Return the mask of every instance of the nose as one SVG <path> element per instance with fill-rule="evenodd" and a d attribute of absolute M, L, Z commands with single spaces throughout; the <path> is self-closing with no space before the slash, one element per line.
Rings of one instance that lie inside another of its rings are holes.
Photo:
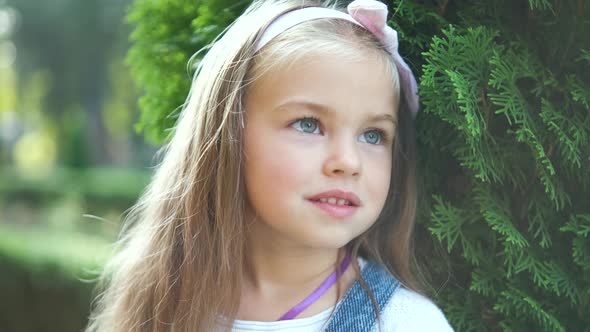
<path fill-rule="evenodd" d="M 357 176 L 360 174 L 362 165 L 361 160 L 356 142 L 352 139 L 338 138 L 339 139 L 334 138 L 329 143 L 327 147 L 326 157 L 323 166 L 323 171 L 326 176 Z"/>

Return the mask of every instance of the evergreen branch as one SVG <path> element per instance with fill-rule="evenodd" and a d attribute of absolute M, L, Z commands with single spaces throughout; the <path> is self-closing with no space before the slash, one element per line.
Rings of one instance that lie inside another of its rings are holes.
<path fill-rule="evenodd" d="M 479 266 L 486 258 L 486 250 L 482 246 L 482 242 L 478 242 L 477 239 L 473 239 L 461 236 L 461 246 L 462 251 L 461 255 L 471 264 L 475 266 Z"/>
<path fill-rule="evenodd" d="M 431 216 L 433 224 L 428 228 L 433 235 L 441 242 L 446 241 L 446 246 L 449 253 L 450 253 L 454 246 L 456 241 L 461 235 L 461 225 L 465 222 L 466 218 L 464 211 L 454 207 L 449 204 L 445 204 L 439 195 L 434 195 L 433 198 L 435 202 Z"/>
<path fill-rule="evenodd" d="M 493 331 L 493 329 L 486 323 L 483 310 L 488 311 L 478 298 L 471 295 L 465 290 L 457 290 L 456 292 L 447 294 L 449 295 L 445 299 L 445 313 L 449 319 L 449 321 L 457 331 L 474 332 L 478 332 Z"/>
<path fill-rule="evenodd" d="M 544 262 L 541 269 L 542 273 L 542 278 L 544 278 L 544 284 L 558 296 L 564 295 L 568 298 L 572 306 L 577 305 L 580 301 L 580 292 L 575 283 L 568 276 L 562 268 L 553 261 Z"/>
<path fill-rule="evenodd" d="M 563 226 L 559 229 L 563 232 L 571 232 L 579 236 L 586 238 L 590 233 L 590 214 L 581 214 L 579 215 L 572 216 L 565 226 Z"/>
<path fill-rule="evenodd" d="M 473 188 L 474 200 L 478 205 L 480 213 L 483 215 L 484 219 L 492 229 L 502 236 L 506 242 L 514 244 L 517 248 L 525 248 L 529 246 L 529 243 L 512 222 L 510 210 L 507 203 L 498 197 L 494 196 L 489 188 L 479 184 Z"/>
<path fill-rule="evenodd" d="M 514 134 L 517 141 L 528 145 L 537 163 L 536 173 L 544 187 L 547 194 L 558 210 L 562 209 L 567 204 L 571 204 L 571 200 L 556 175 L 555 168 L 544 148 L 540 138 L 543 134 L 532 115 L 528 110 L 525 96 L 521 93 L 516 84 L 517 80 L 526 78 L 541 82 L 544 80 L 540 73 L 544 72 L 538 64 L 534 64 L 530 54 L 516 45 L 513 49 L 503 54 L 496 51 L 489 62 L 493 65 L 490 77 L 489 84 L 498 91 L 489 93 L 490 99 L 498 108 L 496 113 L 505 115 L 510 125 L 517 125 L 516 129 L 511 129 L 507 132 Z"/>
<path fill-rule="evenodd" d="M 495 113 L 505 115 L 509 124 L 522 123 L 524 120 L 524 111 L 527 107 L 516 85 L 517 79 L 531 75 L 533 71 L 530 67 L 528 61 L 522 60 L 511 52 L 506 54 L 502 54 L 495 50 L 489 61 L 492 67 L 488 84 L 499 92 L 489 92 L 489 97 L 493 104 L 499 107 Z M 514 63 L 510 61 L 515 59 L 521 63 Z"/>
<path fill-rule="evenodd" d="M 482 132 L 482 126 L 485 130 L 485 123 L 483 123 L 479 116 L 479 111 L 477 95 L 477 82 L 470 81 L 464 76 L 454 71 L 448 70 L 445 71 L 454 88 L 454 91 L 456 95 L 456 102 L 462 112 L 465 113 L 465 117 L 466 123 L 462 125 L 462 130 L 464 133 L 472 138 L 479 139 Z"/>
<path fill-rule="evenodd" d="M 547 0 L 529 0 L 529 7 L 532 11 L 532 9 L 537 9 L 544 10 L 546 9 L 553 10 L 553 9 L 549 1 Z"/>
<path fill-rule="evenodd" d="M 532 234 L 534 238 L 540 238 L 539 245 L 543 248 L 549 248 L 552 246 L 552 242 L 550 234 L 549 226 L 550 220 L 549 215 L 553 212 L 544 205 L 539 204 L 528 214 L 528 218 L 529 222 L 528 232 Z"/>
<path fill-rule="evenodd" d="M 474 172 L 473 176 L 483 182 L 494 182 L 504 184 L 504 177 L 510 176 L 505 170 L 505 161 L 499 158 L 501 147 L 494 143 L 494 138 L 487 133 L 480 140 L 472 139 L 466 139 L 466 146 L 459 146 L 454 149 L 453 154 L 460 162 L 461 166 L 465 167 Z"/>
<path fill-rule="evenodd" d="M 590 88 L 583 85 L 583 83 L 574 75 L 567 75 L 567 89 L 570 93 L 573 100 L 583 105 L 587 111 L 590 111 Z"/>
<path fill-rule="evenodd" d="M 549 103 L 546 99 L 542 98 L 540 117 L 544 123 L 557 137 L 557 143 L 560 147 L 560 150 L 564 152 L 565 159 L 575 167 L 581 168 L 582 159 L 580 149 L 587 139 L 585 128 L 579 128 L 579 123 L 576 123 L 575 120 L 565 116 L 561 113 L 556 111 L 552 104 Z M 570 132 L 573 137 L 570 139 Z"/>
<path fill-rule="evenodd" d="M 438 241 L 442 243 L 446 242 L 447 251 L 450 253 L 455 246 L 456 241 L 460 240 L 462 255 L 467 261 L 476 266 L 482 262 L 485 256 L 484 251 L 480 243 L 471 238 L 467 238 L 463 233 L 463 225 L 474 222 L 475 217 L 468 214 L 464 210 L 445 203 L 440 196 L 434 194 L 433 198 L 435 201 L 431 215 L 432 225 L 428 227 L 429 231 L 436 237 Z"/>
<path fill-rule="evenodd" d="M 455 144 L 456 148 L 452 152 L 460 161 L 462 165 L 473 171 L 475 177 L 486 182 L 492 181 L 502 183 L 508 175 L 502 161 L 495 152 L 502 150 L 497 145 L 493 136 L 488 133 L 488 125 L 490 109 L 486 99 L 487 75 L 481 75 L 489 72 L 489 59 L 494 49 L 502 49 L 493 41 L 498 32 L 480 27 L 461 32 L 452 26 L 447 29 L 443 30 L 444 38 L 433 37 L 430 50 L 424 54 L 427 63 L 423 66 L 423 74 L 421 84 L 427 92 L 422 97 L 426 112 L 434 112 L 457 130 L 467 144 Z"/>
<path fill-rule="evenodd" d="M 497 289 L 493 284 L 501 280 L 500 270 L 496 268 L 483 270 L 481 267 L 476 267 L 472 272 L 471 276 L 471 280 L 469 289 L 478 293 L 484 296 L 489 297 L 497 293 Z"/>
<path fill-rule="evenodd" d="M 582 49 L 581 52 L 582 53 L 578 60 L 579 61 L 585 60 L 589 65 L 590 63 L 590 51 Z"/>
<path fill-rule="evenodd" d="M 572 255 L 574 263 L 581 267 L 585 272 L 590 272 L 590 245 L 589 241 L 584 238 L 578 238 L 573 238 L 572 245 Z M 590 299 L 590 290 L 589 288 L 588 293 Z"/>
<path fill-rule="evenodd" d="M 393 0 L 390 6 L 392 14 L 392 19 L 387 23 L 391 26 L 398 32 L 398 38 L 400 42 L 400 50 L 403 50 L 404 57 L 407 57 L 413 60 L 421 59 L 420 55 L 428 46 L 432 36 L 439 32 L 439 27 L 449 23 L 442 16 L 437 14 L 434 6 L 423 3 L 419 3 L 414 1 Z M 429 27 L 429 29 L 424 29 L 424 27 Z"/>
<path fill-rule="evenodd" d="M 537 322 L 539 325 L 554 331 L 565 332 L 565 328 L 561 324 L 557 318 L 545 310 L 543 308 L 535 299 L 528 295 L 523 291 L 509 286 L 509 289 L 501 292 L 499 301 L 494 306 L 494 310 L 507 315 L 518 317 L 519 321 L 524 317 L 528 317 Z"/>

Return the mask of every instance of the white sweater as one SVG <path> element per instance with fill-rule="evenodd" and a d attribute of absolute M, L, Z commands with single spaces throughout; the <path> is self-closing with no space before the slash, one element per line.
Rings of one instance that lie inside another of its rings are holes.
<path fill-rule="evenodd" d="M 453 331 L 441 310 L 432 302 L 425 297 L 400 285 L 381 313 L 382 330 L 380 332 L 414 332 L 418 331 L 439 332 L 446 332 Z M 291 332 L 319 332 L 325 329 L 333 307 L 312 316 L 304 318 L 290 320 L 266 322 L 258 321 L 235 320 L 232 332 L 272 331 Z M 358 259 L 362 269 L 365 262 L 361 259 Z M 375 325 L 374 332 L 379 332 L 379 328 Z"/>

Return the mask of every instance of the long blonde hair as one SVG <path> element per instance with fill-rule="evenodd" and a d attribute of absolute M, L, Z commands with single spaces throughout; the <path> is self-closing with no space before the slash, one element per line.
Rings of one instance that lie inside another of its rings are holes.
<path fill-rule="evenodd" d="M 244 111 L 242 101 L 250 83 L 266 70 L 291 62 L 305 50 L 325 51 L 340 56 L 359 56 L 359 50 L 381 54 L 394 82 L 397 82 L 397 72 L 389 56 L 377 39 L 365 30 L 343 20 L 317 20 L 304 23 L 289 30 L 254 56 L 254 45 L 267 25 L 276 17 L 285 12 L 306 6 L 331 5 L 299 0 L 262 0 L 254 2 L 232 25 L 214 45 L 198 65 L 190 92 L 170 142 L 162 150 L 163 158 L 146 190 L 127 216 L 117 247 L 117 252 L 101 274 L 97 288 L 99 294 L 95 300 L 87 331 L 206 331 L 219 330 L 218 319 L 223 316 L 231 322 L 236 315 L 239 304 L 246 243 L 245 192 L 242 172 Z M 398 115 L 398 125 L 394 147 L 392 177 L 388 199 L 380 217 L 370 229 L 349 243 L 354 263 L 358 254 L 382 264 L 407 287 L 421 292 L 421 285 L 414 276 L 411 242 L 416 205 L 413 123 L 401 100 Z"/>

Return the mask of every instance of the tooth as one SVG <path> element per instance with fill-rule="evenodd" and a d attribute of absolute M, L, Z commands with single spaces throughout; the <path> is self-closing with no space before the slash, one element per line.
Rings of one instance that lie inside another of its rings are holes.
<path fill-rule="evenodd" d="M 339 199 L 337 202 L 338 205 L 346 205 L 347 201 L 343 199 Z"/>
<path fill-rule="evenodd" d="M 329 198 L 328 201 L 329 204 L 336 204 L 337 201 L 336 198 Z"/>
<path fill-rule="evenodd" d="M 320 201 L 324 203 L 328 202 L 327 201 L 327 199 L 325 198 L 320 198 Z"/>

